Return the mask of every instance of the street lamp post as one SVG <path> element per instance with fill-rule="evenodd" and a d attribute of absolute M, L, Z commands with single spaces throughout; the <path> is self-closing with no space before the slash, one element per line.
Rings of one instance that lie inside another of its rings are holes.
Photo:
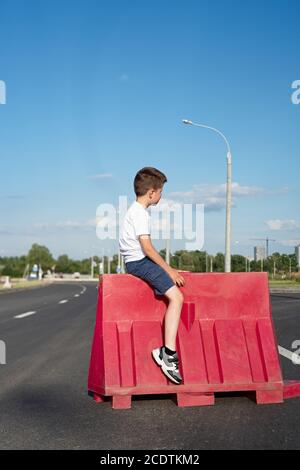
<path fill-rule="evenodd" d="M 219 134 L 225 142 L 227 147 L 227 175 L 226 198 L 226 216 L 225 239 L 225 272 L 231 272 L 231 200 L 232 186 L 232 157 L 229 143 L 227 139 L 223 133 L 217 129 L 213 127 L 202 124 L 195 123 L 189 120 L 182 120 L 183 123 L 212 130 Z"/>
<path fill-rule="evenodd" d="M 94 264 L 93 255 L 91 258 L 91 277 L 93 280 L 94 276 Z"/>
<path fill-rule="evenodd" d="M 170 264 L 170 239 L 167 239 L 166 242 L 166 262 L 169 266 Z"/>
<path fill-rule="evenodd" d="M 120 248 L 118 251 L 118 258 L 117 273 L 120 274 L 121 272 L 121 257 Z"/>

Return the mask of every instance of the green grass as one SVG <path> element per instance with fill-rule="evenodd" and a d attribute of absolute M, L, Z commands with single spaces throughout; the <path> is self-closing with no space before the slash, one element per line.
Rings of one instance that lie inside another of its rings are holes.
<path fill-rule="evenodd" d="M 300 282 L 296 282 L 295 280 L 271 280 L 273 279 L 269 280 L 269 286 L 272 287 L 298 287 L 300 291 Z"/>
<path fill-rule="evenodd" d="M 40 280 L 27 281 L 25 280 L 24 280 L 14 279 L 10 280 L 13 289 L 18 288 L 27 288 L 36 286 L 40 286 L 49 284 L 49 281 L 44 280 L 38 281 Z M 4 284 L 0 284 L 0 290 L 5 290 L 9 291 L 11 289 L 4 288 Z"/>

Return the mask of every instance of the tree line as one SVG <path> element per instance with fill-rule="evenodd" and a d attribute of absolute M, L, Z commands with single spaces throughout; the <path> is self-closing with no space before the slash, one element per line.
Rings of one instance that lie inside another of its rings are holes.
<path fill-rule="evenodd" d="M 48 271 L 59 273 L 71 273 L 78 272 L 82 274 L 89 274 L 91 271 L 91 259 L 87 258 L 80 260 L 71 259 L 67 254 L 62 254 L 56 260 L 47 247 L 37 244 L 33 244 L 27 255 L 11 257 L 0 257 L 0 275 L 5 275 L 13 277 L 22 277 L 27 270 L 31 271 L 34 264 L 40 265 L 45 273 Z M 232 255 L 231 260 L 231 272 L 258 271 L 266 271 L 273 275 L 275 270 L 275 276 L 289 276 L 289 272 L 294 273 L 298 271 L 296 254 L 281 254 L 276 252 L 261 262 L 246 260 L 245 256 L 237 254 Z M 197 250 L 193 251 L 179 250 L 170 255 L 170 264 L 173 268 L 195 272 L 224 272 L 225 262 L 225 258 L 224 254 L 220 252 L 213 256 L 206 252 Z M 116 273 L 118 265 L 118 254 L 114 254 L 110 266 L 110 273 Z M 98 267 L 102 258 L 96 255 L 92 258 Z M 107 272 L 108 257 L 104 256 L 104 260 L 105 272 Z M 161 256 L 165 259 L 166 253 L 166 249 L 160 251 Z M 95 275 L 99 272 L 96 266 Z"/>

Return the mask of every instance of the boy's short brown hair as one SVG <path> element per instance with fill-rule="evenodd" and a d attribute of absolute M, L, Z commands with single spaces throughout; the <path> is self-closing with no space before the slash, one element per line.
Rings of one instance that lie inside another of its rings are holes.
<path fill-rule="evenodd" d="M 167 178 L 164 173 L 153 167 L 145 167 L 138 171 L 135 177 L 134 182 L 134 189 L 136 196 L 142 196 L 146 194 L 149 189 L 157 189 L 162 188 L 163 184 L 167 182 Z"/>

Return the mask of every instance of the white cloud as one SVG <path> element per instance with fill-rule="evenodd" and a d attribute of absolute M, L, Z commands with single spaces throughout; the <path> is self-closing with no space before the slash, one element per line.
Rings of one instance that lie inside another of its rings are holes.
<path fill-rule="evenodd" d="M 211 184 L 201 184 L 199 185 L 193 185 L 192 189 L 188 191 L 174 192 L 168 193 L 169 197 L 178 202 L 187 203 L 201 203 L 205 205 L 205 211 L 219 211 L 226 207 L 226 184 L 215 185 Z M 264 188 L 258 187 L 242 186 L 238 183 L 234 182 L 232 184 L 232 206 L 235 206 L 234 198 L 248 197 L 255 196 L 266 193 L 268 191 Z"/>
<path fill-rule="evenodd" d="M 32 224 L 34 228 L 43 230 L 52 229 L 63 229 L 70 228 L 72 229 L 96 228 L 96 225 L 99 224 L 104 227 L 108 224 L 113 224 L 115 227 L 116 223 L 112 217 L 110 218 L 106 216 L 104 217 L 95 217 L 95 218 L 83 221 L 69 220 L 53 223 L 44 222 Z"/>
<path fill-rule="evenodd" d="M 172 199 L 162 197 L 158 204 L 155 206 L 149 206 L 152 208 L 149 210 L 157 210 L 162 211 L 165 209 L 170 209 L 170 210 L 174 209 L 180 205 L 180 201 L 176 201 Z"/>
<path fill-rule="evenodd" d="M 83 222 L 71 220 L 65 220 L 67 221 L 63 221 L 55 223 L 50 223 L 46 222 L 38 223 L 33 224 L 33 227 L 37 229 L 45 230 L 56 228 L 60 229 L 71 228 L 81 228 L 90 227 L 94 225 L 91 221 L 83 221 Z"/>
<path fill-rule="evenodd" d="M 272 190 L 267 190 L 267 193 L 270 194 L 281 194 L 288 193 L 289 189 L 288 187 L 284 187 L 280 188 Z"/>
<path fill-rule="evenodd" d="M 114 176 L 110 173 L 103 173 L 101 174 L 97 174 L 89 176 L 89 179 L 95 180 L 102 179 L 111 178 Z"/>
<path fill-rule="evenodd" d="M 299 230 L 300 228 L 300 221 L 298 221 L 294 219 L 271 219 L 267 221 L 265 221 L 265 223 L 269 229 L 274 231 L 285 230 Z"/>
<path fill-rule="evenodd" d="M 92 226 L 96 227 L 96 226 L 104 228 L 108 226 L 111 227 L 117 227 L 118 225 L 118 220 L 116 215 L 116 218 L 110 215 L 102 217 L 96 217 L 96 218 L 89 221 Z"/>

